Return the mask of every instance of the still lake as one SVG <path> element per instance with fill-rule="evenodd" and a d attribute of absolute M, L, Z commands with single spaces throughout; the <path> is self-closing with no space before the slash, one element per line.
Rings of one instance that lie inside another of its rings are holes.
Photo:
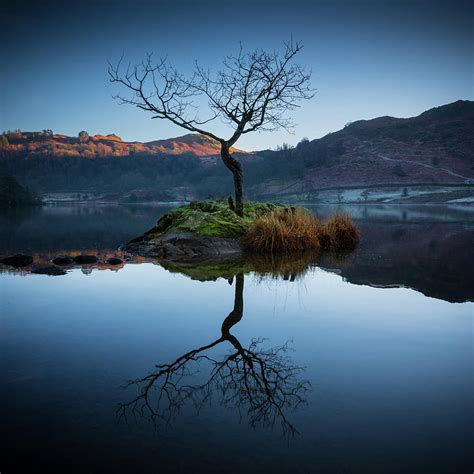
<path fill-rule="evenodd" d="M 118 269 L 89 267 L 76 268 L 59 277 L 2 269 L 0 281 L 1 472 L 162 473 L 472 473 L 472 346 L 474 286 L 474 207 L 390 206 L 350 206 L 345 208 L 359 224 L 362 240 L 356 252 L 347 258 L 323 259 L 295 275 L 270 275 L 250 270 L 214 280 L 200 281 L 196 275 L 170 271 L 154 263 L 129 263 Z M 146 231 L 169 208 L 138 206 L 63 206 L 0 215 L 0 255 L 23 253 L 47 260 L 61 253 L 113 254 L 120 245 Z M 335 209 L 329 206 L 313 206 L 314 212 L 323 217 Z"/>

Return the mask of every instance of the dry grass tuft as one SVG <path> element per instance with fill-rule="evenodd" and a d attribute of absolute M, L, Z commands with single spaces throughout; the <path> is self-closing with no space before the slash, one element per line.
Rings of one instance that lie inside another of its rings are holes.
<path fill-rule="evenodd" d="M 242 241 L 245 249 L 250 253 L 265 254 L 286 254 L 311 250 L 311 251 L 330 250 L 334 252 L 350 252 L 354 250 L 359 240 L 359 232 L 354 222 L 347 214 L 339 213 L 333 216 L 324 224 L 308 210 L 299 208 L 276 210 L 259 217 L 250 227 L 243 237 Z"/>
<path fill-rule="evenodd" d="M 352 252 L 356 247 L 359 241 L 359 232 L 357 227 L 349 215 L 342 213 L 338 213 L 333 216 L 331 216 L 325 224 L 325 234 L 324 238 L 329 242 L 329 248 L 335 252 Z"/>
<path fill-rule="evenodd" d="M 321 233 L 322 225 L 318 218 L 308 211 L 304 209 L 285 209 L 269 213 L 259 218 L 254 222 L 246 233 L 243 238 L 243 243 L 246 250 L 256 253 L 287 253 L 308 250 L 319 250 L 320 246 L 319 234 Z"/>

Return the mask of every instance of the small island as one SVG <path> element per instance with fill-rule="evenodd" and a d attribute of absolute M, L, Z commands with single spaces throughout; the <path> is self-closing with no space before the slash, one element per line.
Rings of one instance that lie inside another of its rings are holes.
<path fill-rule="evenodd" d="M 232 208 L 232 201 L 197 201 L 174 209 L 160 218 L 155 226 L 143 235 L 132 240 L 121 248 L 131 255 L 178 262 L 219 262 L 238 259 L 245 254 L 291 254 L 307 251 L 332 251 L 338 253 L 346 253 L 354 250 L 359 240 L 359 232 L 351 218 L 345 214 L 340 213 L 333 216 L 324 223 L 305 208 L 289 206 L 275 203 L 249 202 L 244 203 L 242 216 L 237 215 Z"/>

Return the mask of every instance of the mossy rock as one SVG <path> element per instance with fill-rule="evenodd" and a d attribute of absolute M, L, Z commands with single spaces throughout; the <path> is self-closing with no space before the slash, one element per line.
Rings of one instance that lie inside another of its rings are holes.
<path fill-rule="evenodd" d="M 229 208 L 227 201 L 196 201 L 187 205 L 179 207 L 166 214 L 158 221 L 156 226 L 147 233 L 147 235 L 159 236 L 167 232 L 174 231 L 191 232 L 197 235 L 208 237 L 234 238 L 242 236 L 255 220 L 259 217 L 275 210 L 287 208 L 279 204 L 270 203 L 248 202 L 244 204 L 244 210 L 242 218 Z"/>

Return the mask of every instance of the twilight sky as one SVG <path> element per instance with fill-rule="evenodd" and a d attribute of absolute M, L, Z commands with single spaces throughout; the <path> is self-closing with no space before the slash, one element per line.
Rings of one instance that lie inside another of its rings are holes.
<path fill-rule="evenodd" d="M 313 69 L 312 85 L 317 89 L 316 97 L 292 114 L 297 124 L 294 136 L 284 131 L 249 135 L 240 140 L 236 146 L 246 149 L 272 148 L 284 141 L 295 144 L 303 137 L 317 138 L 343 127 L 346 122 L 386 115 L 401 117 L 414 116 L 429 108 L 462 99 L 474 100 L 473 57 L 473 2 L 452 0 L 365 1 L 353 0 L 327 2 L 290 0 L 193 1 L 52 1 L 34 2 L 1 0 L 2 17 L 0 35 L 4 56 L 0 70 L 0 131 L 19 128 L 28 131 L 50 128 L 56 133 L 75 135 L 83 129 L 91 133 L 116 133 L 126 140 L 146 141 L 183 135 L 185 131 L 163 121 L 151 120 L 149 114 L 129 106 L 119 106 L 111 97 L 119 89 L 108 81 L 107 60 L 117 60 L 123 51 L 127 60 L 138 63 L 149 50 L 158 55 L 168 55 L 174 66 L 186 73 L 192 68 L 195 60 L 214 69 L 219 67 L 223 56 L 237 51 L 241 40 L 245 49 L 280 47 L 283 40 L 294 39 L 303 41 L 305 47 L 297 60 Z M 224 126 L 216 122 L 211 130 L 226 135 Z"/>

